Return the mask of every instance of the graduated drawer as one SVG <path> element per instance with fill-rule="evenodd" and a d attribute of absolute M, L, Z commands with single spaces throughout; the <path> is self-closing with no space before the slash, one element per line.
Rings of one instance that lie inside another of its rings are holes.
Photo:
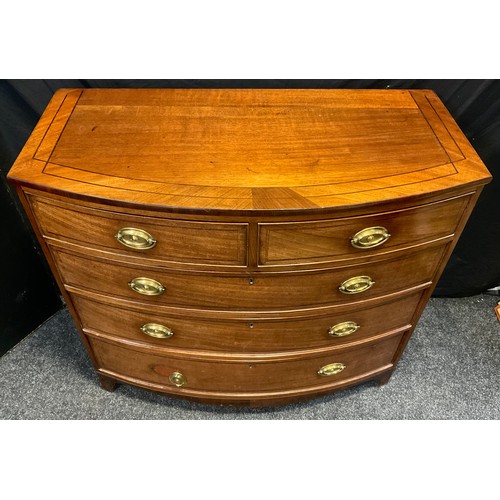
<path fill-rule="evenodd" d="M 46 237 L 77 243 L 92 248 L 110 251 L 114 253 L 187 264 L 204 265 L 245 266 L 247 262 L 247 224 L 199 222 L 139 216 L 94 209 L 37 196 L 30 196 L 29 200 L 43 234 Z"/>
<path fill-rule="evenodd" d="M 134 265 L 128 263 L 87 256 L 57 247 L 51 248 L 65 285 L 86 289 L 102 294 L 134 300 L 147 304 L 160 304 L 181 307 L 242 310 L 271 310 L 320 306 L 347 303 L 403 290 L 431 281 L 447 246 L 431 246 L 416 252 L 402 253 L 398 258 L 333 269 L 325 271 L 245 275 L 179 272 Z M 359 277 L 369 278 L 375 284 L 362 293 L 346 294 L 338 290 L 341 284 Z M 146 295 L 133 290 L 132 286 L 148 293 L 161 293 L 157 295 Z M 148 283 L 145 291 L 144 282 Z"/>
<path fill-rule="evenodd" d="M 463 196 L 454 199 L 407 209 L 365 216 L 319 221 L 267 223 L 259 224 L 259 266 L 300 265 L 340 260 L 362 258 L 391 250 L 395 250 L 445 237 L 453 234 L 465 207 L 469 200 L 469 196 Z M 355 247 L 351 241 L 358 235 L 354 242 Z"/>
<path fill-rule="evenodd" d="M 127 348 L 96 338 L 88 337 L 100 372 L 123 380 L 161 390 L 188 395 L 193 395 L 246 397 L 253 393 L 258 394 L 313 390 L 323 387 L 330 388 L 348 381 L 353 383 L 361 378 L 391 369 L 393 358 L 401 339 L 401 334 L 354 349 L 345 349 L 328 354 L 300 359 L 289 360 L 285 358 L 268 360 L 256 358 L 234 361 L 227 360 L 223 356 L 208 358 L 195 358 L 164 356 L 141 350 Z M 323 368 L 325 375 L 318 374 Z"/>
<path fill-rule="evenodd" d="M 217 319 L 191 315 L 161 314 L 138 308 L 132 304 L 118 306 L 76 294 L 72 294 L 72 300 L 77 309 L 84 331 L 95 332 L 120 339 L 130 344 L 149 345 L 157 348 L 218 351 L 230 351 L 244 353 L 270 352 L 334 347 L 363 341 L 372 337 L 392 330 L 409 327 L 422 292 L 420 290 L 409 295 L 393 298 L 381 304 L 355 308 L 349 307 L 340 308 L 341 312 L 324 316 L 270 320 L 266 319 L 237 320 Z"/>

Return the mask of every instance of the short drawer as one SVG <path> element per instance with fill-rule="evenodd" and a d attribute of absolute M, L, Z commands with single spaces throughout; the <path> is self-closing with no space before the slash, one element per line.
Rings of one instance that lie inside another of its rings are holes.
<path fill-rule="evenodd" d="M 192 308 L 204 308 L 228 310 L 270 310 L 324 306 L 349 303 L 411 288 L 417 285 L 431 281 L 447 246 L 433 246 L 417 252 L 405 253 L 393 259 L 333 269 L 325 271 L 245 275 L 178 272 L 133 265 L 95 257 L 89 257 L 56 247 L 51 249 L 65 284 L 94 291 L 101 294 L 135 300 L 147 304 L 159 304 Z M 350 294 L 341 292 L 340 287 L 347 284 L 355 293 Z"/>
<path fill-rule="evenodd" d="M 418 292 L 392 299 L 379 305 L 364 308 L 340 307 L 340 311 L 326 316 L 272 320 L 266 319 L 238 320 L 215 319 L 186 313 L 181 315 L 169 314 L 161 314 L 135 307 L 113 305 L 73 293 L 72 300 L 78 312 L 84 331 L 108 335 L 130 344 L 147 345 L 157 348 L 197 350 L 218 352 L 223 351 L 243 353 L 266 353 L 326 348 L 360 342 L 388 331 L 409 327 L 422 292 Z"/>
<path fill-rule="evenodd" d="M 350 259 L 357 259 L 391 250 L 395 250 L 445 237 L 453 234 L 465 207 L 469 200 L 469 196 L 463 196 L 449 200 L 403 210 L 366 216 L 320 221 L 277 223 L 259 223 L 259 264 L 263 266 L 300 265 Z"/>
<path fill-rule="evenodd" d="M 77 243 L 88 247 L 110 251 L 114 253 L 187 264 L 231 266 L 245 266 L 247 262 L 247 224 L 199 222 L 139 216 L 87 208 L 37 196 L 30 196 L 29 200 L 44 236 L 56 239 Z"/>
<path fill-rule="evenodd" d="M 322 386 L 331 387 L 349 380 L 353 382 L 368 374 L 391 369 L 393 358 L 401 339 L 401 334 L 355 349 L 347 349 L 325 355 L 297 360 L 268 361 L 256 358 L 243 361 L 227 361 L 224 357 L 208 359 L 190 359 L 182 357 L 167 357 L 140 350 L 126 348 L 104 341 L 89 337 L 89 341 L 96 358 L 99 371 L 136 383 L 153 384 L 158 389 L 176 393 L 204 393 L 215 397 L 219 393 L 245 396 L 249 393 L 259 393 L 300 390 L 309 388 L 316 389 Z"/>

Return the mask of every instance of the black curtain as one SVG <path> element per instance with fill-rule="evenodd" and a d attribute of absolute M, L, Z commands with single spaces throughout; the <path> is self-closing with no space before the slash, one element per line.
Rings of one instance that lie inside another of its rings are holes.
<path fill-rule="evenodd" d="M 435 291 L 434 296 L 465 296 L 477 294 L 500 284 L 500 218 L 497 208 L 500 195 L 500 80 L 256 80 L 60 80 L 0 80 L 0 208 L 3 222 L 3 236 L 0 240 L 1 276 L 0 293 L 0 355 L 3 345 L 11 345 L 14 340 L 12 323 L 16 321 L 17 331 L 28 330 L 62 306 L 55 286 L 17 199 L 5 180 L 5 176 L 55 90 L 62 88 L 313 88 L 427 88 L 437 92 L 494 177 L 493 182 L 487 185 Z M 6 332 L 10 333 L 9 341 L 5 342 Z"/>

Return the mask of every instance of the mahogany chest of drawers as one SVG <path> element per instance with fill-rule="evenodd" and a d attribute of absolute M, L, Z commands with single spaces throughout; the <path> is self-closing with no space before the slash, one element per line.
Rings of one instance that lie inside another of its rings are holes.
<path fill-rule="evenodd" d="M 341 389 L 371 379 L 387 382 L 490 174 L 437 96 L 429 90 L 211 90 L 68 89 L 56 92 L 8 176 L 17 190 L 104 388 L 112 391 L 117 381 L 205 402 L 257 405 L 284 403 Z"/>

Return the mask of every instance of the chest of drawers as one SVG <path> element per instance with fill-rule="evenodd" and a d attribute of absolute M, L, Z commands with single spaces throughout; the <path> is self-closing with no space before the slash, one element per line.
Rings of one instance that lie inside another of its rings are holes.
<path fill-rule="evenodd" d="M 111 390 L 119 382 L 205 402 L 253 405 L 279 404 L 338 390 L 373 378 L 387 383 L 490 173 L 436 95 L 430 91 L 384 90 L 193 90 L 69 89 L 57 91 L 9 174 L 23 204 L 104 388 Z"/>

